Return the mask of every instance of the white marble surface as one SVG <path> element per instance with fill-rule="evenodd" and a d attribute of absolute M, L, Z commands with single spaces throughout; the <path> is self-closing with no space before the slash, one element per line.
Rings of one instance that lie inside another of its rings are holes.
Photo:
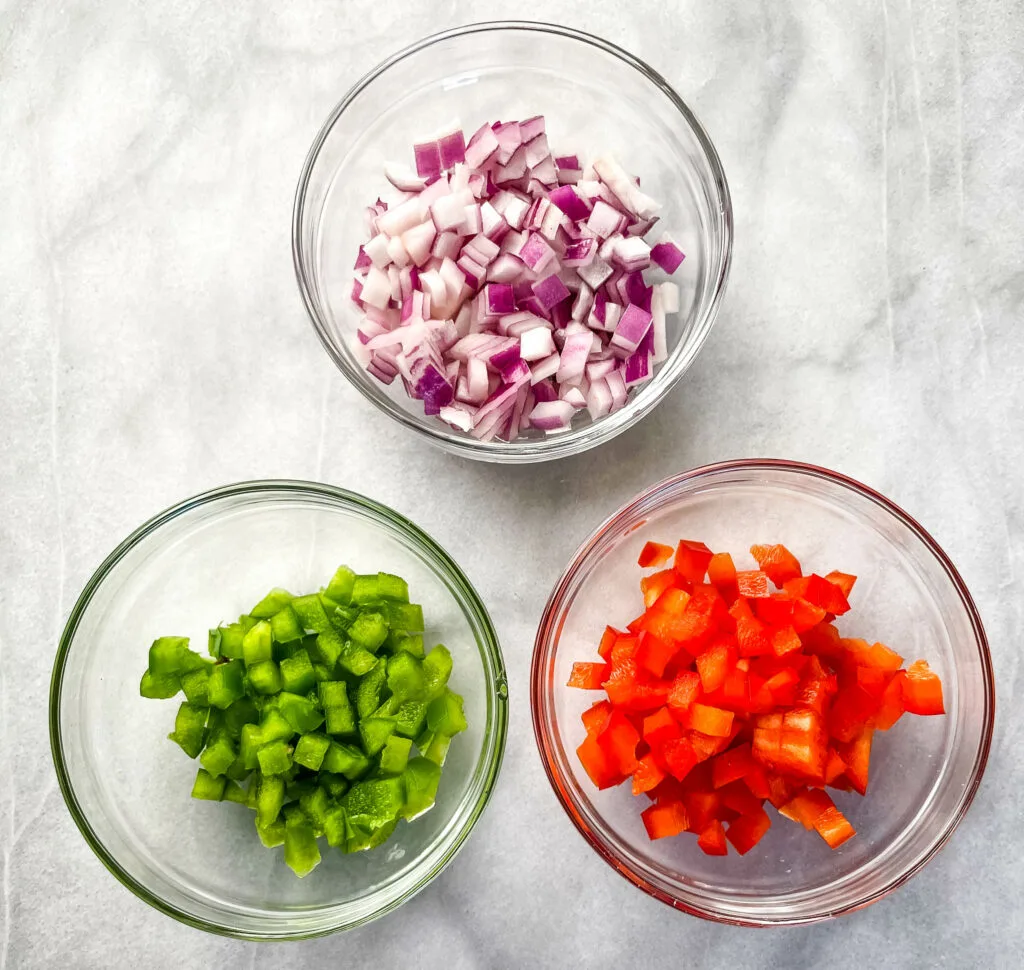
<path fill-rule="evenodd" d="M 554 15 L 536 0 L 287 2 L 0 2 L 0 969 L 396 966 L 536 968 L 654 966 L 1015 967 L 1024 938 L 1021 807 L 1024 725 L 1014 706 L 1024 598 L 1024 345 L 1022 337 L 1024 165 L 1024 18 L 1014 0 L 877 0 L 752 4 L 745 0 L 559 3 L 559 19 L 617 39 L 659 68 L 695 108 L 718 144 L 734 192 L 737 238 L 731 287 L 718 326 L 689 377 L 645 424 L 601 450 L 551 466 L 506 470 L 453 460 L 389 424 L 342 381 L 313 338 L 292 277 L 289 224 L 294 183 L 312 135 L 343 90 L 385 54 L 427 32 L 485 17 Z M 828 925 L 766 933 L 719 927 L 669 911 L 617 878 L 576 835 L 544 779 L 529 725 L 527 675 L 532 636 L 544 597 L 572 549 L 595 523 L 646 484 L 705 461 L 749 455 L 785 456 L 830 465 L 885 491 L 921 520 L 948 550 L 977 598 L 993 645 L 1000 709 L 989 771 L 970 816 L 938 859 L 889 900 Z M 261 946 L 208 937 L 150 910 L 108 875 L 80 838 L 58 794 L 47 747 L 47 686 L 56 641 L 73 600 L 100 559 L 137 523 L 179 498 L 225 482 L 265 476 L 321 479 L 365 492 L 412 516 L 459 559 L 493 611 L 511 676 L 512 725 L 502 781 L 472 841 L 445 874 L 397 915 L 353 933 L 301 944 Z"/>

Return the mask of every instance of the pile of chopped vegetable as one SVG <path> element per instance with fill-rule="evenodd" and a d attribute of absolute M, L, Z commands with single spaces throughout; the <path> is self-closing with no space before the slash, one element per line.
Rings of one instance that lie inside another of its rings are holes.
<path fill-rule="evenodd" d="M 523 121 L 485 124 L 467 142 L 457 125 L 436 140 L 414 146 L 416 172 L 388 165 L 384 175 L 403 195 L 396 205 L 379 201 L 367 209 L 367 242 L 359 249 L 352 299 L 364 313 L 354 351 L 373 376 L 388 385 L 401 375 L 408 395 L 423 402 L 425 412 L 478 439 L 511 441 L 530 427 L 550 434 L 568 429 L 575 415 L 585 409 L 595 420 L 624 406 L 630 389 L 651 379 L 654 365 L 667 358 L 666 315 L 679 311 L 679 290 L 673 282 L 647 283 L 643 272 L 654 266 L 672 275 L 685 256 L 667 233 L 653 246 L 643 239 L 656 223 L 659 206 L 614 159 L 605 156 L 584 167 L 576 155 L 554 156 L 549 146 L 543 116 Z"/>
<path fill-rule="evenodd" d="M 209 660 L 189 649 L 188 637 L 165 637 L 153 642 L 140 690 L 145 698 L 167 698 L 185 692 L 170 738 L 201 764 L 192 791 L 193 798 L 237 803 L 255 810 L 255 827 L 265 847 L 284 846 L 284 860 L 301 878 L 320 863 L 319 835 L 346 854 L 385 843 L 402 819 L 411 820 L 433 805 L 451 737 L 466 729 L 462 698 L 447 687 L 453 658 L 443 644 L 424 650 L 422 607 L 409 602 L 407 582 L 391 574 L 358 575 L 343 565 L 321 592 L 300 596 L 275 588 L 239 621 L 209 631 Z"/>
<path fill-rule="evenodd" d="M 837 572 L 804 576 L 799 562 L 783 545 L 754 545 L 750 550 L 760 568 L 738 571 L 729 553 L 714 553 L 703 543 L 684 540 L 676 547 L 647 542 L 638 559 L 642 568 L 670 565 L 640 580 L 646 610 L 622 631 L 607 627 L 598 650 L 602 662 L 574 664 L 568 686 L 604 691 L 607 696 L 582 714 L 586 737 L 576 752 L 593 783 L 602 790 L 631 779 L 633 793 L 651 799 L 641 817 L 651 840 L 692 831 L 705 854 L 726 855 L 729 842 L 742 855 L 755 846 L 772 824 L 763 804 L 769 802 L 782 815 L 816 831 L 834 850 L 856 833 L 825 788 L 866 794 L 873 734 L 890 729 L 905 712 L 930 716 L 944 713 L 941 681 L 922 659 L 903 669 L 903 659 L 884 644 L 842 637 L 833 621 L 847 612 L 855 576 Z"/>

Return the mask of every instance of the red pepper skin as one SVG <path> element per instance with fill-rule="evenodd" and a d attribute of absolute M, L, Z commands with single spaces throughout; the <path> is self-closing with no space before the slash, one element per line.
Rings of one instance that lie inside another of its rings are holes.
<path fill-rule="evenodd" d="M 907 712 L 920 715 L 937 715 L 945 713 L 941 681 L 924 660 L 917 660 L 907 668 L 902 685 L 904 707 Z"/>

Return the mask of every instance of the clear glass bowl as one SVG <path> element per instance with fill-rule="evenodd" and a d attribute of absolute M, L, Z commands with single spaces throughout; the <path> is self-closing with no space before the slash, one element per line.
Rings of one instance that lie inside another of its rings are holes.
<path fill-rule="evenodd" d="M 611 866 L 643 890 L 679 909 L 717 921 L 749 925 L 802 924 L 849 912 L 879 899 L 916 873 L 942 846 L 970 806 L 988 756 L 994 716 L 993 674 L 985 633 L 971 597 L 948 557 L 916 522 L 880 494 L 832 471 L 789 462 L 758 459 L 713 465 L 675 477 L 651 488 L 612 516 L 581 546 L 552 592 L 540 624 L 533 657 L 531 695 L 535 733 L 549 779 L 568 814 L 585 838 Z M 605 624 L 623 624 L 642 611 L 636 558 L 646 540 L 673 543 L 681 538 L 701 539 L 714 549 L 743 554 L 754 542 L 782 542 L 794 551 L 807 569 L 837 569 L 858 575 L 849 616 L 839 619 L 840 631 L 886 642 L 910 661 L 924 657 L 942 678 L 947 716 L 923 718 L 907 716 L 874 743 L 868 796 L 836 792 L 835 800 L 857 829 L 857 835 L 837 850 L 771 811 L 772 828 L 748 856 L 709 857 L 700 852 L 692 835 L 649 842 L 639 816 L 648 800 L 632 796 L 629 786 L 598 792 L 585 774 L 574 751 L 585 735 L 579 717 L 596 695 L 564 686 L 574 660 L 592 660 Z"/>
<path fill-rule="evenodd" d="M 532 462 L 575 454 L 608 440 L 648 414 L 693 362 L 710 331 L 723 295 L 731 259 L 733 210 L 724 173 L 713 144 L 689 108 L 657 72 L 619 47 L 584 33 L 553 25 L 499 21 L 465 27 L 429 37 L 388 59 L 359 82 L 334 109 L 310 150 L 298 184 L 293 217 L 293 257 L 302 297 L 321 342 L 342 373 L 369 400 L 388 415 L 454 454 L 497 462 Z M 552 145 L 591 159 L 612 151 L 629 171 L 641 177 L 645 191 L 664 204 L 661 227 L 671 231 L 688 257 L 675 277 L 682 290 L 681 312 L 669 318 L 669 357 L 651 381 L 639 388 L 622 410 L 593 422 L 581 413 L 570 431 L 548 436 L 536 431 L 514 442 L 480 442 L 423 413 L 422 402 L 409 399 L 399 380 L 387 388 L 362 369 L 350 349 L 360 317 L 349 298 L 353 262 L 364 239 L 363 210 L 390 187 L 382 174 L 385 161 L 410 161 L 412 141 L 459 118 L 469 133 L 487 120 L 527 117 L 544 113 Z"/>
<path fill-rule="evenodd" d="M 84 837 L 110 871 L 140 898 L 164 912 L 201 929 L 253 939 L 301 938 L 356 926 L 395 908 L 431 881 L 455 855 L 485 807 L 499 770 L 506 736 L 507 688 L 500 648 L 485 607 L 458 566 L 433 540 L 397 513 L 353 493 L 310 483 L 271 481 L 232 485 L 192 498 L 156 516 L 121 543 L 93 575 L 71 613 L 56 657 L 50 695 L 51 747 L 63 796 Z M 411 823 L 402 823 L 384 847 L 347 856 L 322 844 L 323 863 L 301 881 L 284 865 L 281 851 L 261 846 L 249 810 L 189 798 L 197 765 L 167 740 L 181 698 L 163 701 L 141 698 L 138 687 L 151 641 L 162 635 L 185 635 L 205 654 L 208 627 L 234 619 L 275 585 L 302 592 L 321 587 L 342 562 L 359 571 L 389 571 L 407 578 L 413 598 L 424 606 L 430 643 L 445 642 L 453 654 L 452 686 L 464 696 L 469 729 L 453 741 L 434 808 Z"/>

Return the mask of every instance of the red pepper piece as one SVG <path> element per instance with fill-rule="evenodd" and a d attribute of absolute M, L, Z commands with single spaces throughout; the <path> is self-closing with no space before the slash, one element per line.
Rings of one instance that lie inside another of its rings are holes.
<path fill-rule="evenodd" d="M 713 737 L 691 729 L 687 737 L 700 762 L 706 761 L 722 751 L 729 741 L 728 737 Z"/>
<path fill-rule="evenodd" d="M 758 619 L 770 626 L 785 626 L 790 625 L 792 621 L 795 601 L 787 592 L 772 594 L 766 598 L 760 598 L 753 601 L 753 610 Z"/>
<path fill-rule="evenodd" d="M 711 646 L 697 657 L 696 662 L 697 670 L 700 677 L 702 689 L 707 693 L 717 690 L 724 682 L 729 672 L 736 663 L 736 652 L 729 644 L 719 642 Z"/>
<path fill-rule="evenodd" d="M 703 830 L 712 819 L 716 818 L 721 806 L 720 796 L 715 792 L 698 790 L 686 793 L 683 797 L 691 823 L 691 827 L 695 830 Z"/>
<path fill-rule="evenodd" d="M 790 705 L 794 703 L 800 678 L 798 673 L 792 668 L 786 668 L 768 678 L 764 683 L 764 687 L 770 694 L 773 705 Z"/>
<path fill-rule="evenodd" d="M 850 743 L 836 745 L 837 749 L 846 765 L 844 775 L 855 791 L 862 795 L 866 794 L 868 784 L 870 757 L 874 729 L 866 726 Z"/>
<path fill-rule="evenodd" d="M 892 674 L 900 670 L 903 664 L 903 658 L 894 651 L 882 643 L 869 644 L 863 639 L 844 639 L 843 643 L 846 648 L 850 660 L 857 665 L 871 668 Z"/>
<path fill-rule="evenodd" d="M 786 547 L 780 544 L 774 545 L 755 545 L 750 548 L 751 554 L 758 563 L 760 568 L 771 580 L 778 587 L 782 587 L 786 581 L 800 577 L 802 573 L 800 563 Z"/>
<path fill-rule="evenodd" d="M 753 770 L 757 765 L 752 756 L 750 743 L 744 743 L 726 751 L 711 760 L 713 788 L 718 789 L 743 778 Z"/>
<path fill-rule="evenodd" d="M 728 851 L 725 831 L 720 820 L 712 819 L 701 829 L 698 841 L 698 846 L 705 854 L 715 856 L 726 856 Z"/>
<path fill-rule="evenodd" d="M 742 780 L 733 782 L 721 788 L 718 793 L 723 805 L 741 815 L 755 814 L 762 806 L 761 800 L 755 797 Z"/>
<path fill-rule="evenodd" d="M 830 748 L 825 773 L 824 780 L 827 785 L 830 785 L 846 772 L 846 765 L 842 758 L 834 749 Z"/>
<path fill-rule="evenodd" d="M 841 688 L 836 695 L 828 715 L 828 725 L 830 734 L 838 741 L 848 742 L 854 739 L 873 717 L 879 707 L 880 701 L 872 698 L 854 682 Z"/>
<path fill-rule="evenodd" d="M 740 656 L 748 657 L 772 654 L 771 640 L 766 628 L 754 615 L 748 602 L 740 597 L 733 605 L 729 611 L 736 624 L 736 635 Z"/>
<path fill-rule="evenodd" d="M 772 649 L 776 656 L 782 657 L 788 654 L 802 649 L 802 641 L 791 624 L 772 631 L 771 638 Z"/>
<path fill-rule="evenodd" d="M 640 665 L 655 677 L 660 678 L 664 675 L 665 668 L 680 651 L 679 645 L 671 641 L 666 641 L 646 632 L 641 635 L 637 658 Z"/>
<path fill-rule="evenodd" d="M 817 657 L 812 657 L 803 672 L 796 702 L 799 707 L 810 709 L 821 715 L 825 712 L 832 698 L 836 693 L 838 685 L 834 676 L 826 673 Z"/>
<path fill-rule="evenodd" d="M 769 798 L 772 792 L 768 782 L 767 773 L 761 764 L 754 763 L 750 771 L 743 779 L 744 783 L 755 797 L 762 801 Z"/>
<path fill-rule="evenodd" d="M 788 580 L 784 585 L 784 589 L 793 596 L 805 599 L 809 602 L 836 616 L 841 615 L 849 611 L 850 607 L 843 590 L 837 585 L 817 574 L 811 576 Z"/>
<path fill-rule="evenodd" d="M 795 598 L 793 601 L 792 618 L 791 622 L 795 630 L 801 634 L 812 629 L 824 620 L 826 614 L 824 610 L 802 598 Z"/>
<path fill-rule="evenodd" d="M 794 793 L 799 787 L 796 783 L 785 777 L 771 772 L 767 772 L 767 780 L 769 792 L 768 799 L 774 807 L 778 808 L 790 801 Z"/>
<path fill-rule="evenodd" d="M 702 583 L 713 555 L 711 551 L 704 543 L 687 540 L 681 540 L 676 550 L 674 565 L 675 570 L 685 579 L 693 583 Z"/>
<path fill-rule="evenodd" d="M 837 808 L 829 795 L 820 789 L 803 790 L 796 794 L 790 803 L 780 808 L 780 814 L 799 822 L 807 829 L 817 831 L 832 848 L 836 848 L 855 834 L 855 830 Z"/>
<path fill-rule="evenodd" d="M 638 565 L 644 568 L 655 566 L 659 566 L 667 563 L 672 556 L 674 551 L 672 547 L 656 542 L 648 541 L 645 544 L 638 558 Z"/>
<path fill-rule="evenodd" d="M 676 584 L 678 576 L 674 570 L 669 568 L 642 578 L 640 582 L 640 586 L 644 601 L 645 607 L 649 608 L 655 604 L 667 590 L 677 588 Z"/>
<path fill-rule="evenodd" d="M 857 578 L 856 576 L 836 571 L 831 571 L 824 578 L 831 582 L 842 590 L 844 596 L 849 597 Z"/>
<path fill-rule="evenodd" d="M 740 855 L 744 855 L 757 844 L 770 827 L 770 820 L 766 812 L 760 806 L 757 812 L 741 816 L 729 824 L 725 835 Z"/>
<path fill-rule="evenodd" d="M 614 668 L 636 658 L 639 648 L 640 638 L 636 635 L 619 634 L 611 650 L 611 663 Z"/>
<path fill-rule="evenodd" d="M 834 665 L 840 664 L 845 659 L 845 649 L 838 631 L 831 622 L 823 622 L 801 634 L 801 638 L 807 651 Z"/>
<path fill-rule="evenodd" d="M 699 675 L 693 671 L 683 671 L 676 675 L 668 695 L 668 705 L 676 714 L 685 714 L 700 695 L 701 691 Z"/>
<path fill-rule="evenodd" d="M 872 726 L 880 730 L 887 730 L 895 724 L 905 711 L 903 696 L 903 684 L 906 674 L 902 671 L 898 671 L 889 682 L 882 696 L 879 707 L 872 720 Z"/>
<path fill-rule="evenodd" d="M 641 735 L 621 711 L 613 711 L 608 720 L 603 731 L 597 737 L 598 743 L 608 756 L 609 760 L 623 776 L 631 775 L 637 768 L 636 750 Z"/>
<path fill-rule="evenodd" d="M 607 700 L 601 700 L 596 703 L 586 710 L 581 716 L 587 734 L 595 737 L 604 729 L 613 709 Z"/>
<path fill-rule="evenodd" d="M 693 730 L 709 736 L 718 738 L 728 736 L 733 727 L 734 712 L 709 706 L 701 703 L 694 703 L 688 711 L 688 726 Z"/>
<path fill-rule="evenodd" d="M 582 689 L 600 689 L 603 683 L 607 680 L 611 673 L 611 665 L 603 663 L 575 662 L 566 686 Z"/>
<path fill-rule="evenodd" d="M 752 742 L 752 750 L 754 757 L 771 770 L 814 780 L 822 779 L 827 761 L 827 736 L 820 713 L 809 709 L 795 709 L 783 713 L 763 715 L 756 718 Z"/>
<path fill-rule="evenodd" d="M 679 801 L 653 804 L 640 813 L 649 837 L 651 840 L 678 835 L 689 827 L 689 822 L 684 804 Z"/>
<path fill-rule="evenodd" d="M 737 572 L 732 558 L 729 553 L 715 553 L 708 564 L 707 573 L 708 581 L 718 589 L 721 594 L 731 602 L 738 595 L 737 582 Z"/>
<path fill-rule="evenodd" d="M 748 672 L 739 666 L 740 661 L 727 675 L 721 689 L 723 697 L 722 704 L 740 713 L 749 713 L 751 704 L 750 691 L 750 680 Z"/>
<path fill-rule="evenodd" d="M 674 718 L 667 707 L 663 707 L 654 713 L 644 718 L 642 732 L 643 738 L 651 748 L 659 748 L 669 741 L 682 737 L 682 731 L 678 723 Z"/>
<path fill-rule="evenodd" d="M 769 596 L 769 580 L 767 574 L 760 570 L 737 571 L 737 587 L 740 596 L 748 598 L 765 598 Z"/>
<path fill-rule="evenodd" d="M 602 636 L 598 649 L 598 653 L 601 658 L 606 661 L 611 661 L 612 650 L 618 638 L 624 635 L 621 632 L 610 626 L 607 626 Z"/>
<path fill-rule="evenodd" d="M 902 692 L 904 707 L 907 712 L 920 715 L 936 715 L 945 714 L 941 681 L 924 660 L 917 660 L 907 668 L 902 684 Z"/>
<path fill-rule="evenodd" d="M 624 779 L 618 768 L 595 738 L 589 734 L 576 750 L 581 763 L 591 780 L 599 790 L 603 790 L 620 784 Z"/>
<path fill-rule="evenodd" d="M 649 753 L 638 760 L 637 767 L 633 775 L 632 786 L 632 794 L 637 795 L 654 790 L 667 776 L 658 763 L 653 753 Z"/>
<path fill-rule="evenodd" d="M 689 738 L 678 738 L 668 742 L 659 750 L 658 755 L 667 772 L 678 781 L 682 781 L 698 763 L 700 759 Z"/>

